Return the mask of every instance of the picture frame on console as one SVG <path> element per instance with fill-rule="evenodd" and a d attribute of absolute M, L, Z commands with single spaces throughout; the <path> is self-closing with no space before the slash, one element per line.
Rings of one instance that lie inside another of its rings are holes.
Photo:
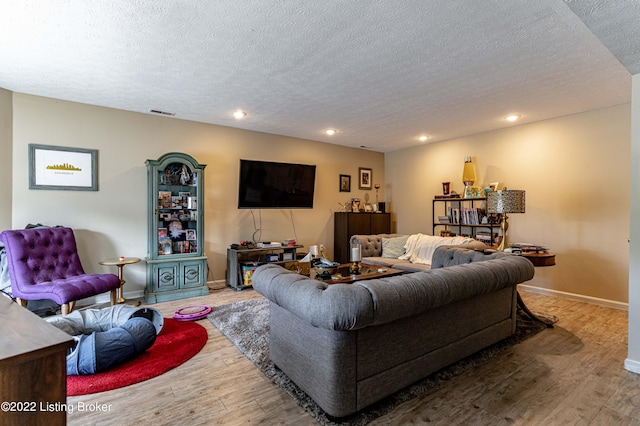
<path fill-rule="evenodd" d="M 368 189 L 372 189 L 372 169 L 368 168 L 359 168 L 359 189 L 363 189 L 367 190 Z"/>
<path fill-rule="evenodd" d="M 339 191 L 342 192 L 351 192 L 351 175 L 340 174 L 339 177 Z"/>

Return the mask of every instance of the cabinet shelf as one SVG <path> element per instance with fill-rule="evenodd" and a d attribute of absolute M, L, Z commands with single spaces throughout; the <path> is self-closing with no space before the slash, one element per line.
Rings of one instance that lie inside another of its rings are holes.
<path fill-rule="evenodd" d="M 227 249 L 227 262 L 226 281 L 227 285 L 237 290 L 241 290 L 245 288 L 251 288 L 251 275 L 257 266 L 267 263 L 271 263 L 278 264 L 285 267 L 297 261 L 297 249 L 304 247 L 303 245 L 287 246 L 246 249 Z M 279 260 L 269 261 L 265 256 L 269 254 L 276 254 Z"/>
<path fill-rule="evenodd" d="M 499 222 L 499 215 L 486 214 L 486 198 L 437 198 L 432 201 L 432 229 L 433 235 L 437 235 L 438 231 L 442 235 L 465 235 L 476 239 L 488 245 L 494 245 L 499 237 L 498 232 L 500 227 Z M 438 216 L 448 216 L 450 223 L 443 223 L 438 220 Z"/>

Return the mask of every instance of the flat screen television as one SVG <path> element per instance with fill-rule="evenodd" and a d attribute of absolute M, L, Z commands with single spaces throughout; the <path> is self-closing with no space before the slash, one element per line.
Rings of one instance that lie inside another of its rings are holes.
<path fill-rule="evenodd" d="M 238 203 L 238 208 L 313 208 L 316 165 L 310 165 L 271 162 L 240 159 Z"/>

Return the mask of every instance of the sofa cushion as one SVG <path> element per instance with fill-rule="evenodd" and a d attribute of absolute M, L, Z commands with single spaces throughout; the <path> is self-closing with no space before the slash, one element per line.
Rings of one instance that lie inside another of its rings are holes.
<path fill-rule="evenodd" d="M 405 245 L 409 236 L 403 236 L 391 238 L 382 238 L 382 252 L 381 257 L 386 258 L 394 258 L 396 259 L 405 254 Z"/>
<path fill-rule="evenodd" d="M 431 266 L 427 264 L 413 263 L 406 260 L 396 260 L 391 266 L 392 268 L 408 272 L 419 272 L 431 270 Z"/>
<path fill-rule="evenodd" d="M 377 265 L 391 268 L 394 264 L 398 262 L 398 259 L 391 258 L 377 257 L 373 256 L 375 257 L 364 257 L 362 258 L 362 262 L 366 264 Z"/>

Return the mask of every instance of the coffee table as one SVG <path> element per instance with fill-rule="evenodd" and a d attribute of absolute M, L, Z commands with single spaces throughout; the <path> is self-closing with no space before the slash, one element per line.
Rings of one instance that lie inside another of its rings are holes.
<path fill-rule="evenodd" d="M 406 271 L 375 265 L 360 263 L 360 273 L 356 275 L 351 274 L 350 269 L 351 263 L 340 264 L 336 273 L 332 275 L 330 279 L 323 279 L 320 275 L 316 274 L 314 269 L 312 267 L 311 278 L 317 279 L 327 283 L 327 284 L 352 283 L 357 281 L 399 275 L 407 273 Z"/>

